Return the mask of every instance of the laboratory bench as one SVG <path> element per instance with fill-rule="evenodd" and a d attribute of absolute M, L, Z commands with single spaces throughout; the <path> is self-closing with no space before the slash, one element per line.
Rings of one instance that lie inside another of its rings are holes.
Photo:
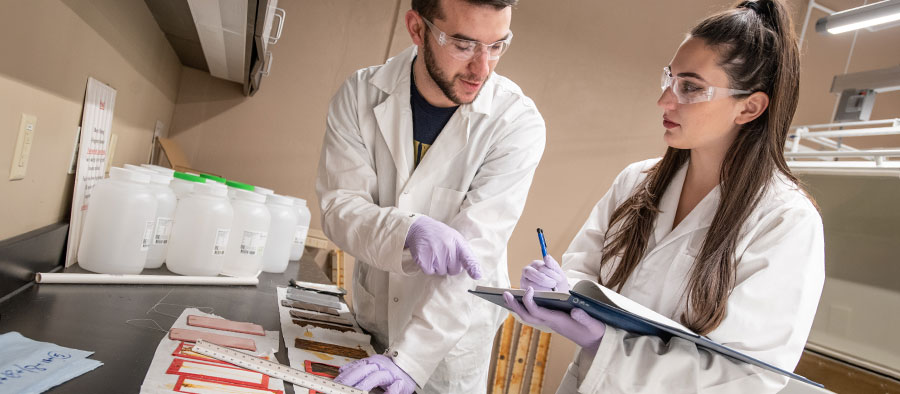
<path fill-rule="evenodd" d="M 261 273 L 258 286 L 135 285 L 35 284 L 0 304 L 0 334 L 15 331 L 33 340 L 53 343 L 61 346 L 95 352 L 90 358 L 103 362 L 102 366 L 51 389 L 49 393 L 78 393 L 99 392 L 138 393 L 160 341 L 166 334 L 154 327 L 151 321 L 128 321 L 134 319 L 151 319 L 167 330 L 186 306 L 213 308 L 203 310 L 227 319 L 261 324 L 267 331 L 281 331 L 275 287 L 287 285 L 290 278 L 311 282 L 331 283 L 308 252 L 300 261 L 291 261 L 285 274 Z M 289 364 L 283 338 L 279 335 L 279 350 L 276 356 L 280 363 Z M 148 275 L 171 274 L 164 268 L 142 272 Z M 61 272 L 87 272 L 74 265 Z M 285 384 L 287 393 L 293 393 L 291 385 Z"/>

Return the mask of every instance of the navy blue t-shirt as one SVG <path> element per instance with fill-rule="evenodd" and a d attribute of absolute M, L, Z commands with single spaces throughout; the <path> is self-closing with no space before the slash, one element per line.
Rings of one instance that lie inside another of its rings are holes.
<path fill-rule="evenodd" d="M 423 158 L 427 151 L 437 138 L 441 131 L 450 119 L 459 106 L 446 108 L 436 107 L 427 102 L 425 98 L 419 93 L 415 83 L 414 73 L 411 70 L 410 104 L 412 109 L 414 146 L 414 166 L 417 167 Z"/>

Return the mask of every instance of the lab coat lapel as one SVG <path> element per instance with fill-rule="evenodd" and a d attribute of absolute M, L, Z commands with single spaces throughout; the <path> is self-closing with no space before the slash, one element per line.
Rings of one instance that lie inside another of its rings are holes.
<path fill-rule="evenodd" d="M 410 184 L 415 184 L 418 180 L 429 177 L 444 167 L 451 165 L 453 158 L 462 151 L 468 142 L 469 130 L 469 115 L 461 107 L 454 114 L 442 130 L 413 173 L 410 178 Z M 410 136 L 410 146 L 412 143 L 412 137 Z"/>
<path fill-rule="evenodd" d="M 660 211 L 657 217 L 653 235 L 657 246 L 673 229 L 674 219 L 686 175 L 687 165 L 685 164 L 677 171 L 663 195 L 660 201 L 659 207 Z"/>
<path fill-rule="evenodd" d="M 718 185 L 712 189 L 676 227 L 672 228 L 674 218 L 687 170 L 686 163 L 675 176 L 666 191 L 660 204 L 661 211 L 657 218 L 657 225 L 653 233 L 657 243 L 647 255 L 648 257 L 659 250 L 682 237 L 691 235 L 695 232 L 705 230 L 709 227 L 718 207 L 720 199 L 720 189 Z"/>
<path fill-rule="evenodd" d="M 452 159 L 458 155 L 467 145 L 472 131 L 472 122 L 479 116 L 490 117 L 492 113 L 492 104 L 494 92 L 496 75 L 492 73 L 490 78 L 488 78 L 481 92 L 472 103 L 461 105 L 444 127 L 411 176 L 409 183 L 413 184 L 424 177 L 430 176 L 446 166 L 452 165 Z"/>
<path fill-rule="evenodd" d="M 412 60 L 416 53 L 416 47 L 412 46 L 394 57 L 373 76 L 370 82 L 375 86 L 388 94 L 387 98 L 373 109 L 379 130 L 390 152 L 397 171 L 397 183 L 398 191 L 406 183 L 412 170 L 413 147 L 412 143 L 413 137 L 412 115 L 409 103 L 410 99 L 410 73 Z"/>
<path fill-rule="evenodd" d="M 413 144 L 412 116 L 409 107 L 409 89 L 407 85 L 404 95 L 402 86 L 397 88 L 385 101 L 374 108 L 375 117 L 382 135 L 392 156 L 398 176 L 399 185 L 405 184 L 413 167 L 409 164 L 413 154 Z"/>

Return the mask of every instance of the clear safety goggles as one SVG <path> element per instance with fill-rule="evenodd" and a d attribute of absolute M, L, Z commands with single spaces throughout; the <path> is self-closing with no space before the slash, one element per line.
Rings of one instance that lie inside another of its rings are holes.
<path fill-rule="evenodd" d="M 496 60 L 500 58 L 508 48 L 513 36 L 512 32 L 504 39 L 493 43 L 487 44 L 476 41 L 457 38 L 449 36 L 438 28 L 423 16 L 422 20 L 427 24 L 439 45 L 445 49 L 454 58 L 461 61 L 467 61 L 473 58 L 477 52 L 478 55 L 484 51 L 488 54 L 489 60 Z"/>
<path fill-rule="evenodd" d="M 673 76 L 670 67 L 666 66 L 663 70 L 661 81 L 661 88 L 664 93 L 670 86 L 679 104 L 689 104 L 712 101 L 718 99 L 738 95 L 743 95 L 752 93 L 750 91 L 700 85 L 699 83 L 685 77 Z"/>

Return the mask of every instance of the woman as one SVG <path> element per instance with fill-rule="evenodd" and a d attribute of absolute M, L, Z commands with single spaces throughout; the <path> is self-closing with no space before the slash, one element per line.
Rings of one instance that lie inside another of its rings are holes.
<path fill-rule="evenodd" d="M 664 72 L 659 106 L 663 109 L 664 138 L 669 147 L 663 158 L 634 163 L 621 172 L 606 195 L 601 199 L 563 257 L 562 269 L 551 256 L 524 268 L 520 286 L 527 290 L 522 305 L 505 293 L 507 303 L 528 325 L 547 326 L 581 346 L 558 392 L 615 393 L 776 392 L 786 384 L 786 378 L 697 348 L 693 343 L 677 338 L 664 342 L 657 337 L 637 336 L 603 324 L 576 308 L 571 314 L 540 308 L 533 303 L 533 291 L 565 291 L 578 280 L 595 280 L 717 342 L 786 370 L 794 370 L 807 339 L 824 281 L 824 247 L 822 224 L 817 209 L 786 165 L 782 150 L 798 99 L 799 53 L 789 13 L 782 0 L 743 1 L 735 8 L 709 17 L 694 28 Z"/>

